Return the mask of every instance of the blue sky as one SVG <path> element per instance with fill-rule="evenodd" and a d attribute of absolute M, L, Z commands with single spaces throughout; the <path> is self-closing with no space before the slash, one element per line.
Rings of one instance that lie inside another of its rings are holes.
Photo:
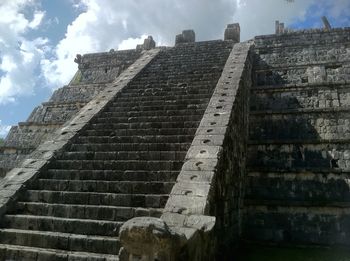
<path fill-rule="evenodd" d="M 256 35 L 274 33 L 274 20 L 284 21 L 290 28 L 315 28 L 323 26 L 319 17 L 326 15 L 334 27 L 350 26 L 350 0 L 296 0 L 292 3 L 282 0 L 161 0 L 0 0 L 0 137 L 4 137 L 8 131 L 10 126 L 26 120 L 33 108 L 49 98 L 54 90 L 67 84 L 76 71 L 76 65 L 73 61 L 76 54 L 103 51 L 111 49 L 132 49 L 148 35 L 152 35 L 159 45 L 172 45 L 175 37 L 182 29 L 194 28 L 198 40 L 222 39 L 225 25 L 234 22 L 239 22 L 241 26 L 241 39 L 246 40 Z"/>

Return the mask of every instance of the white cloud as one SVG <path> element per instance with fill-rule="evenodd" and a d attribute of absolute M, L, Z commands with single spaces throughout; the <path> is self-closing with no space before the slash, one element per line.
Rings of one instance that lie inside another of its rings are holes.
<path fill-rule="evenodd" d="M 75 73 L 77 66 L 73 62 L 77 53 L 82 53 L 104 51 L 111 49 L 135 48 L 141 38 L 145 35 L 152 35 L 158 44 L 174 45 L 175 35 L 186 29 L 195 29 L 198 40 L 206 40 L 223 38 L 223 34 L 226 24 L 232 22 L 232 17 L 235 10 L 234 0 L 180 0 L 176 1 L 170 0 L 149 0 L 145 1 L 135 0 L 122 1 L 108 0 L 74 0 L 72 5 L 82 12 L 72 24 L 68 26 L 66 34 L 55 49 L 55 56 L 52 60 L 47 59 L 42 62 L 44 74 L 49 84 L 58 87 L 68 82 Z"/>
<path fill-rule="evenodd" d="M 335 0 L 331 1 L 323 0 L 318 0 L 316 4 L 316 8 L 318 12 L 322 13 L 322 15 L 326 15 L 336 21 L 340 23 L 347 24 L 345 25 L 349 26 L 350 20 L 350 1 L 348 0 Z"/>
<path fill-rule="evenodd" d="M 241 39 L 244 40 L 250 39 L 257 35 L 268 34 L 274 33 L 274 29 L 275 21 L 285 22 L 287 25 L 295 21 L 304 19 L 307 10 L 316 0 L 295 0 L 294 2 L 290 3 L 284 0 L 239 0 L 238 3 L 237 11 L 234 16 L 234 20 L 240 22 L 241 32 Z"/>
<path fill-rule="evenodd" d="M 11 127 L 12 126 L 2 125 L 2 121 L 0 119 L 0 138 L 3 137 L 5 137 L 9 131 Z"/>
<path fill-rule="evenodd" d="M 37 29 L 41 23 L 44 17 L 45 13 L 40 11 L 36 11 L 34 14 L 34 18 L 33 19 L 29 24 L 28 26 L 32 29 Z"/>
<path fill-rule="evenodd" d="M 321 16 L 326 15 L 327 17 L 335 19 L 339 21 L 341 19 L 350 22 L 350 0 L 294 0 L 292 3 L 285 0 L 236 0 L 237 11 L 235 13 L 233 19 L 241 24 L 241 39 L 244 40 L 250 39 L 257 35 L 269 34 L 273 34 L 275 29 L 274 27 L 276 19 L 283 23 L 287 26 L 299 21 L 303 22 L 308 19 L 319 21 L 313 26 L 322 27 Z"/>
<path fill-rule="evenodd" d="M 43 12 L 35 10 L 35 0 L 5 0 L 0 6 L 0 71 L 0 104 L 4 104 L 15 101 L 18 96 L 32 94 L 36 81 L 34 75 L 37 68 L 44 56 L 44 47 L 47 43 L 47 40 L 43 38 L 37 38 L 33 40 L 28 40 L 25 36 L 30 30 L 37 29 L 40 25 L 44 16 Z M 26 8 L 30 8 L 33 15 L 32 19 L 26 18 L 22 11 Z"/>
<path fill-rule="evenodd" d="M 118 46 L 118 50 L 124 50 L 133 49 L 138 45 L 143 43 L 145 38 L 147 38 L 147 35 L 142 35 L 141 37 L 137 38 L 129 38 L 125 40 L 122 41 Z"/>

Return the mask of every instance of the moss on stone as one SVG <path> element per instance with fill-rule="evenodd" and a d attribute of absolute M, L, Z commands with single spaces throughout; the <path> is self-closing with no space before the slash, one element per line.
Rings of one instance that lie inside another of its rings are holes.
<path fill-rule="evenodd" d="M 72 85 L 78 84 L 80 83 L 82 78 L 82 74 L 80 70 L 78 70 L 74 76 L 70 83 Z"/>

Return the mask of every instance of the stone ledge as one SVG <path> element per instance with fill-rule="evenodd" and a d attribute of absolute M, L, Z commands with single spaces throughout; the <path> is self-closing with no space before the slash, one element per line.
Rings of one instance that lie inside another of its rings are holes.
<path fill-rule="evenodd" d="M 326 88 L 324 89 L 331 88 L 350 88 L 350 82 L 346 81 L 340 81 L 338 82 L 333 82 L 313 83 L 289 84 L 273 85 L 266 85 L 257 87 L 257 86 L 251 88 L 252 93 L 253 92 L 268 92 L 266 91 L 273 92 L 283 92 L 287 90 L 305 90 L 318 88 L 316 89 Z"/>
<path fill-rule="evenodd" d="M 0 153 L 3 153 L 14 154 L 19 152 L 19 154 L 27 154 L 28 151 L 32 151 L 36 149 L 33 147 L 27 147 L 29 148 L 21 147 L 5 146 L 1 146 L 0 149 Z"/>
<path fill-rule="evenodd" d="M 317 34 L 321 33 L 328 34 L 341 32 L 350 33 L 350 27 L 345 27 L 341 28 L 332 28 L 331 30 L 327 30 L 318 28 L 310 29 L 303 29 L 282 34 L 278 36 L 276 34 L 264 35 L 256 36 L 255 39 L 263 39 L 263 40 L 280 37 L 293 35 L 300 36 L 298 35 L 313 34 Z"/>
<path fill-rule="evenodd" d="M 339 107 L 319 108 L 315 108 L 295 109 L 275 110 L 268 110 L 252 111 L 250 112 L 251 116 L 262 117 L 269 115 L 276 114 L 303 114 L 308 113 L 306 114 L 322 113 L 326 113 L 345 112 L 350 112 L 350 106 L 348 107 Z"/>
<path fill-rule="evenodd" d="M 276 144 L 280 145 L 299 144 L 330 144 L 328 145 L 335 144 L 348 144 L 350 143 L 350 139 L 331 139 L 325 140 L 327 139 L 317 140 L 312 140 L 308 139 L 300 140 L 295 140 L 291 139 L 289 140 L 252 140 L 248 141 L 248 146 L 251 145 L 251 146 L 262 145 L 268 145 L 272 144 L 272 145 Z"/>
<path fill-rule="evenodd" d="M 247 177 L 254 178 L 270 178 L 274 179 L 275 178 L 279 179 L 280 178 L 286 180 L 322 180 L 326 181 L 327 180 L 345 180 L 350 178 L 350 173 L 346 173 L 338 174 L 330 172 L 325 177 L 324 173 L 311 172 L 299 173 L 292 173 L 294 172 L 287 173 L 281 172 L 277 173 L 273 172 L 249 172 L 251 173 L 247 173 Z"/>
<path fill-rule="evenodd" d="M 68 102 L 62 101 L 64 102 L 57 102 L 53 101 L 43 102 L 41 106 L 52 107 L 58 108 L 56 107 L 62 107 L 74 105 L 84 105 L 88 103 L 88 101 L 86 100 L 79 100 L 75 101 L 72 101 Z"/>
<path fill-rule="evenodd" d="M 301 173 L 310 172 L 314 173 L 327 174 L 332 173 L 337 174 L 350 173 L 350 169 L 348 170 L 337 169 L 327 168 L 292 168 L 284 169 L 269 167 L 270 168 L 262 167 L 256 168 L 248 167 L 247 172 L 252 172 L 271 173 L 271 172 L 278 173 Z"/>
<path fill-rule="evenodd" d="M 107 85 L 106 83 L 76 83 L 78 84 L 73 84 L 65 85 L 62 87 L 56 90 L 58 90 L 72 88 L 79 88 L 83 87 L 84 88 L 88 88 L 103 87 Z"/>
<path fill-rule="evenodd" d="M 285 213 L 302 214 L 306 213 L 311 214 L 309 213 L 318 214 L 326 214 L 339 215 L 350 214 L 350 208 L 327 207 L 311 206 L 276 206 L 272 208 L 268 206 L 260 205 L 247 205 L 246 208 L 245 212 L 250 212 L 271 213 Z"/>
<path fill-rule="evenodd" d="M 291 64 L 282 64 L 274 66 L 273 65 L 269 65 L 269 67 L 263 68 L 265 67 L 259 68 L 260 67 L 255 67 L 254 70 L 255 73 L 266 72 L 282 70 L 290 70 L 303 69 L 315 66 L 323 66 L 327 67 L 328 66 L 333 67 L 331 66 L 345 65 L 350 63 L 350 60 L 347 61 L 347 60 L 341 62 L 334 60 L 335 61 L 324 62 L 297 64 L 289 65 Z"/>
<path fill-rule="evenodd" d="M 301 43 L 294 45 L 285 45 L 287 46 L 282 45 L 270 46 L 272 45 L 266 46 L 256 46 L 254 47 L 254 51 L 259 51 L 257 52 L 263 51 L 262 55 L 263 54 L 267 54 L 276 53 L 283 49 L 284 50 L 290 51 L 291 50 L 299 50 L 305 46 L 307 46 L 311 48 L 326 48 L 330 46 L 333 47 L 343 46 L 347 46 L 350 45 L 350 41 L 340 41 L 330 44 L 324 44 L 313 42 L 315 43 L 309 44 L 305 44 Z M 295 41 L 298 38 L 294 38 Z M 269 52 L 267 53 L 263 52 L 265 51 Z"/>
<path fill-rule="evenodd" d="M 18 125 L 20 127 L 58 127 L 62 126 L 65 122 L 19 122 Z"/>
<path fill-rule="evenodd" d="M 338 202 L 320 201 L 316 201 L 312 200 L 308 201 L 299 201 L 277 200 L 269 200 L 249 199 L 245 199 L 244 201 L 244 205 L 247 206 L 256 206 L 277 207 L 325 207 L 344 208 L 349 210 L 350 213 L 350 202 Z"/>
<path fill-rule="evenodd" d="M 313 43 L 307 44 L 300 43 L 292 45 L 288 44 L 289 45 L 274 44 L 276 45 L 267 45 L 261 46 L 255 45 L 254 49 L 259 52 L 263 51 L 263 53 L 258 53 L 261 54 L 268 54 L 272 53 L 277 52 L 281 49 L 294 50 L 299 50 L 308 46 L 308 47 L 312 46 L 312 48 L 321 48 L 325 46 L 325 44 L 314 42 Z M 339 42 L 332 43 L 332 47 L 345 46 L 346 46 L 350 45 L 350 41 L 337 41 Z M 294 38 L 295 41 L 298 38 Z"/>

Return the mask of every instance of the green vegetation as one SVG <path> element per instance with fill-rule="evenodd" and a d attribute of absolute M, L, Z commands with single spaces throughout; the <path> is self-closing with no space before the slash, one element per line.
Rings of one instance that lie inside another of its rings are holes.
<path fill-rule="evenodd" d="M 72 85 L 80 83 L 82 78 L 82 75 L 80 70 L 78 70 L 71 81 L 70 84 L 74 84 Z"/>
<path fill-rule="evenodd" d="M 252 246 L 241 251 L 240 261 L 285 261 L 350 261 L 350 249 L 342 249 L 338 248 L 334 249 L 312 248 L 288 248 L 266 247 L 260 247 L 258 246 L 254 247 Z"/>

